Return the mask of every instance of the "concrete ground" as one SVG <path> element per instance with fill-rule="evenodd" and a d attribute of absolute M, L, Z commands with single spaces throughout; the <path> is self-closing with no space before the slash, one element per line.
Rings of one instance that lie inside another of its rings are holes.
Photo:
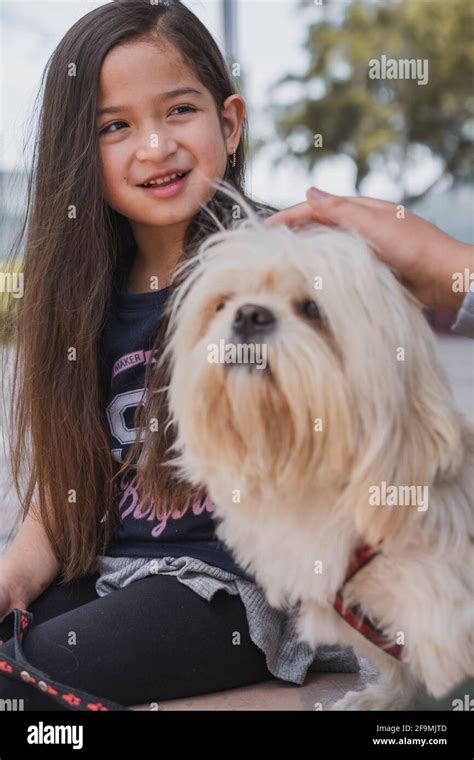
<path fill-rule="evenodd" d="M 303 711 L 325 710 L 351 690 L 359 690 L 377 677 L 377 669 L 365 658 L 361 663 L 361 672 L 356 674 L 309 674 L 303 686 L 299 686 L 279 680 L 275 680 L 245 687 L 228 690 L 224 692 L 185 699 L 169 700 L 158 703 L 158 711 L 200 711 L 246 710 L 255 711 Z M 157 710 L 156 706 L 146 704 L 133 707 L 136 711 Z"/>
<path fill-rule="evenodd" d="M 220 693 L 185 699 L 173 700 L 159 703 L 158 710 L 315 710 L 320 703 L 324 710 L 350 690 L 363 688 L 364 684 L 376 678 L 377 671 L 368 660 L 362 660 L 360 674 L 310 674 L 303 685 L 299 687 L 282 681 L 272 681 Z M 440 357 L 449 378 L 456 401 L 467 417 L 474 423 L 474 341 L 457 336 L 443 335 L 438 338 Z M 8 470 L 6 453 L 0 445 L 0 555 L 4 552 L 18 525 L 18 505 Z M 154 703 L 133 707 L 137 710 L 152 710 L 157 708 Z"/>

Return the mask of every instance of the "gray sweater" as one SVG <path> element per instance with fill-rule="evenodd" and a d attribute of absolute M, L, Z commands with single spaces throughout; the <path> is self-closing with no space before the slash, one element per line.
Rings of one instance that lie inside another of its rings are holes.
<path fill-rule="evenodd" d="M 468 337 L 474 338 L 474 290 L 472 290 L 466 294 L 456 319 L 452 327 L 452 331 L 458 334 Z"/>

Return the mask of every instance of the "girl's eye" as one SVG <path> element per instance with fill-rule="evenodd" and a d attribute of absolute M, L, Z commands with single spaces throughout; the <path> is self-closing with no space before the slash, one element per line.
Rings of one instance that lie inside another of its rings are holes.
<path fill-rule="evenodd" d="M 189 105 L 181 105 L 172 109 L 171 113 L 179 109 L 186 109 L 186 112 L 192 112 L 196 110 L 195 108 Z"/>
<path fill-rule="evenodd" d="M 125 124 L 125 122 L 120 121 L 116 121 L 102 129 L 99 133 L 99 135 L 111 133 L 110 128 L 119 124 Z M 179 109 L 187 109 L 183 112 L 193 112 L 197 110 L 189 105 L 182 105 L 174 108 L 171 112 L 175 111 Z M 112 130 L 112 134 L 113 133 L 121 130 Z"/>
<path fill-rule="evenodd" d="M 117 121 L 108 125 L 99 132 L 99 135 L 105 134 L 109 133 L 110 128 L 119 124 L 126 124 L 125 122 L 121 121 Z"/>

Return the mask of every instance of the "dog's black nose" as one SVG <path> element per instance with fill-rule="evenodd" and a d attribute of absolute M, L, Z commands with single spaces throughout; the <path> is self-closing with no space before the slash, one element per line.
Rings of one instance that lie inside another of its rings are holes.
<path fill-rule="evenodd" d="M 237 334 L 247 338 L 267 332 L 276 322 L 276 318 L 272 312 L 267 308 L 263 306 L 254 304 L 244 304 L 237 309 L 232 325 L 233 331 Z"/>

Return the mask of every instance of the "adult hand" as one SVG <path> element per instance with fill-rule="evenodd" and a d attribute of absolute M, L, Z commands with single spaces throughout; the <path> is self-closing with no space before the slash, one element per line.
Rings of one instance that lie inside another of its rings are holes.
<path fill-rule="evenodd" d="M 296 228 L 318 223 L 331 226 L 339 226 L 362 235 L 370 244 L 378 258 L 395 271 L 403 282 L 425 306 L 447 308 L 457 311 L 467 291 L 455 292 L 453 275 L 463 276 L 468 269 L 467 281 L 474 270 L 474 251 L 473 247 L 455 240 L 435 226 L 417 216 L 402 206 L 376 199 L 361 197 L 339 197 L 311 188 L 306 193 L 307 201 L 276 213 L 266 219 L 264 225 L 285 224 Z"/>

